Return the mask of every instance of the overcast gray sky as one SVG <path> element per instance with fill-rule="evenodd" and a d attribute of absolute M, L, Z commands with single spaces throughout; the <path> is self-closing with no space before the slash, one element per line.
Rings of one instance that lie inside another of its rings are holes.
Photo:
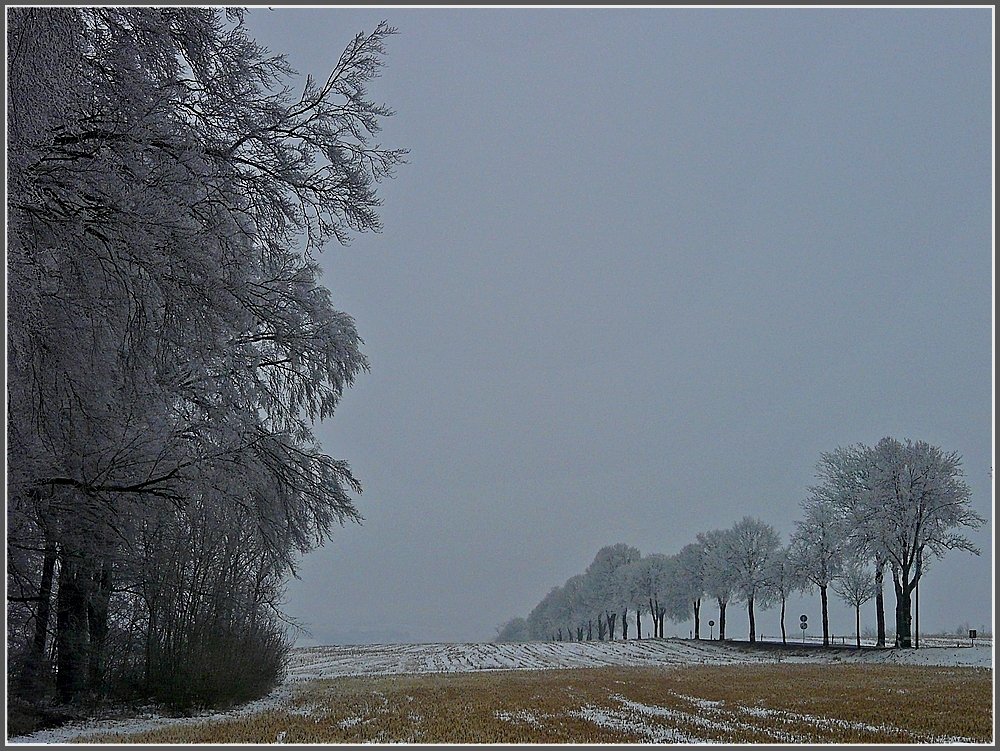
<path fill-rule="evenodd" d="M 788 539 L 821 451 L 889 435 L 926 440 L 963 455 L 974 506 L 991 524 L 971 535 L 984 555 L 956 553 L 932 566 L 920 588 L 921 630 L 989 625 L 992 611 L 992 296 L 991 10 L 958 10 L 264 9 L 248 15 L 254 36 L 302 72 L 324 77 L 349 39 L 384 18 L 400 29 L 372 95 L 397 110 L 381 134 L 384 145 L 411 149 L 409 161 L 382 190 L 384 231 L 326 251 L 321 260 L 336 303 L 356 318 L 372 366 L 318 432 L 331 455 L 349 460 L 366 489 L 357 502 L 366 522 L 342 529 L 326 547 L 307 556 L 288 592 L 288 610 L 313 632 L 300 642 L 488 640 L 508 617 L 525 616 L 550 588 L 584 569 L 601 546 L 624 541 L 646 552 L 675 553 L 702 531 L 730 526 L 745 514 L 770 522 Z M 853 634 L 853 615 L 840 604 L 833 609 L 833 633 Z M 739 606 L 729 612 L 729 634 L 746 638 L 746 616 Z M 758 613 L 758 631 L 777 634 L 777 612 Z M 819 624 L 818 597 L 792 604 Z"/>

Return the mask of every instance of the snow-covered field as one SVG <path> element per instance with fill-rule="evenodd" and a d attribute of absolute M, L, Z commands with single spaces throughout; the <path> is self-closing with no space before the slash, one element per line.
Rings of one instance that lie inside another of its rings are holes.
<path fill-rule="evenodd" d="M 302 681 L 350 676 L 366 676 L 508 670 L 540 670 L 616 666 L 634 667 L 751 664 L 786 662 L 813 663 L 880 663 L 993 668 L 993 652 L 991 640 L 977 640 L 976 646 L 924 646 L 916 650 L 819 650 L 792 646 L 788 650 L 749 649 L 746 644 L 674 639 L 619 642 L 545 642 L 510 644 L 426 644 L 339 646 L 300 648 L 293 650 L 286 681 L 268 696 L 225 713 L 208 713 L 190 718 L 168 718 L 153 713 L 125 720 L 96 720 L 80 725 L 75 724 L 8 739 L 13 743 L 62 743 L 78 736 L 112 732 L 137 732 L 170 725 L 251 715 L 287 704 L 295 685 Z"/>
<path fill-rule="evenodd" d="M 854 662 L 987 667 L 992 666 L 992 644 L 981 642 L 975 647 L 923 647 L 917 650 L 838 650 L 798 649 L 790 642 L 788 652 L 751 650 L 737 642 L 722 643 L 705 640 L 664 639 L 605 642 L 546 642 L 503 644 L 425 644 L 316 647 L 295 650 L 289 669 L 289 681 L 350 675 L 374 675 L 516 669 L 551 669 L 613 666 L 672 666 L 778 662 Z"/>

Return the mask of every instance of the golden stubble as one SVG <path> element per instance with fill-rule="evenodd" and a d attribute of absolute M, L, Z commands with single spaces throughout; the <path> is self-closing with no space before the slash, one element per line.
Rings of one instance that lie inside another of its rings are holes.
<path fill-rule="evenodd" d="M 943 742 L 955 738 L 988 743 L 992 738 L 992 669 L 873 665 L 783 664 L 642 668 L 615 667 L 567 670 L 515 671 L 343 678 L 302 682 L 283 706 L 257 714 L 167 727 L 142 733 L 81 737 L 78 741 L 117 743 L 276 743 L 390 743 L 644 743 L 654 739 L 740 743 L 892 743 Z"/>

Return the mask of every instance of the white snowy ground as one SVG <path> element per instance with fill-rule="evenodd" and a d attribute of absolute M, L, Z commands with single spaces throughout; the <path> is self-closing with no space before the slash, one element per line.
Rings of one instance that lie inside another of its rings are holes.
<path fill-rule="evenodd" d="M 992 640 L 977 640 L 976 646 L 924 646 L 915 650 L 793 650 L 789 652 L 741 648 L 738 643 L 667 639 L 606 642 L 545 642 L 506 644 L 415 644 L 312 647 L 293 649 L 286 681 L 266 697 L 228 712 L 203 714 L 188 718 L 169 718 L 152 713 L 127 720 L 96 720 L 81 724 L 74 724 L 7 739 L 14 744 L 65 743 L 78 736 L 112 732 L 140 732 L 158 727 L 253 714 L 282 705 L 291 695 L 293 685 L 298 681 L 346 676 L 367 676 L 413 673 L 437 673 L 500 670 L 530 670 L 614 666 L 661 666 L 714 665 L 786 662 L 819 663 L 842 662 L 908 664 L 934 666 L 993 667 Z M 925 640 L 924 644 L 942 643 Z"/>

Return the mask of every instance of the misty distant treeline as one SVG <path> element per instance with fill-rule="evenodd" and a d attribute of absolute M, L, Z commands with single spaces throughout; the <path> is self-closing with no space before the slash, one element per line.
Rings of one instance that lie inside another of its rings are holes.
<path fill-rule="evenodd" d="M 774 527 L 748 515 L 729 528 L 706 531 L 674 554 L 641 554 L 638 549 L 621 543 L 602 548 L 584 572 L 551 589 L 525 618 L 513 618 L 498 629 L 498 641 L 554 640 L 577 641 L 626 639 L 642 637 L 642 617 L 648 614 L 654 632 L 647 637 L 663 637 L 665 620 L 692 623 L 692 636 L 699 640 L 705 632 L 706 608 L 717 621 L 719 639 L 726 639 L 727 608 L 739 602 L 747 608 L 750 642 L 756 641 L 755 608 L 779 606 L 782 640 L 786 642 L 785 604 L 791 593 L 820 590 L 824 646 L 830 643 L 828 603 L 831 590 L 855 610 L 856 644 L 860 646 L 860 608 L 874 600 L 878 646 L 886 645 L 886 619 L 883 590 L 887 569 L 895 596 L 894 625 L 896 647 L 911 647 L 911 595 L 932 561 L 952 549 L 980 553 L 960 531 L 986 523 L 970 506 L 970 489 L 964 481 L 961 457 L 927 443 L 886 437 L 873 446 L 858 444 L 822 454 L 816 469 L 816 484 L 811 487 L 790 540 L 784 545 Z"/>
<path fill-rule="evenodd" d="M 361 491 L 347 464 L 324 454 L 310 430 L 314 421 L 331 415 L 344 390 L 367 365 L 352 317 L 335 309 L 311 254 L 331 238 L 345 243 L 353 232 L 379 229 L 375 186 L 403 157 L 370 141 L 387 109 L 368 100 L 366 84 L 379 73 L 388 25 L 351 40 L 329 77 L 292 92 L 289 65 L 248 37 L 239 11 L 199 8 L 60 7 L 11 9 L 8 14 L 8 341 L 7 634 L 9 691 L 13 699 L 79 705 L 109 697 L 158 700 L 182 706 L 216 704 L 262 694 L 281 676 L 288 645 L 281 590 L 299 554 L 322 542 L 336 525 L 360 518 L 349 493 Z"/>

